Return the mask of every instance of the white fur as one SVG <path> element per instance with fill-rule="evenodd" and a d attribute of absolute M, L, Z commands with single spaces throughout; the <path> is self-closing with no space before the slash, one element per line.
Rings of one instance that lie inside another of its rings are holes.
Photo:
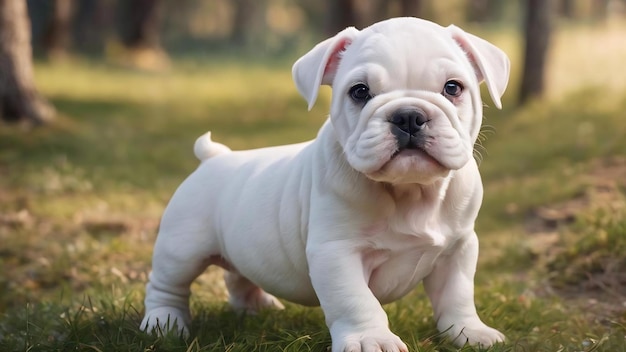
<path fill-rule="evenodd" d="M 508 58 L 492 44 L 452 27 L 445 28 L 430 22 L 411 18 L 386 20 L 361 31 L 350 28 L 319 44 L 295 63 L 293 73 L 298 89 L 312 107 L 321 83 L 333 86 L 331 116 L 313 141 L 300 144 L 232 152 L 225 146 L 211 142 L 208 135 L 198 138 L 194 153 L 204 161 L 179 187 L 164 213 L 154 251 L 153 266 L 145 298 L 146 314 L 141 327 L 171 329 L 186 330 L 190 321 L 188 302 L 191 282 L 212 263 L 228 270 L 226 281 L 233 307 L 251 312 L 266 307 L 283 308 L 275 296 L 294 302 L 322 306 L 333 341 L 332 351 L 408 351 L 404 343 L 389 330 L 387 318 L 381 305 L 404 296 L 422 280 L 432 303 L 437 326 L 458 345 L 468 343 L 488 346 L 505 339 L 501 333 L 483 324 L 474 307 L 473 282 L 478 253 L 478 240 L 473 226 L 482 200 L 482 183 L 472 152 L 482 121 L 482 104 L 479 93 L 479 82 L 485 80 L 497 107 L 508 80 Z M 387 118 L 394 110 L 405 107 L 421 108 L 429 118 L 422 133 L 427 142 L 421 150 L 406 150 L 395 156 L 398 148 Z M 367 82 L 374 97 L 363 106 L 356 104 L 347 94 L 352 85 Z M 441 94 L 446 81 L 454 78 L 466 88 L 461 96 L 450 100 Z"/>
<path fill-rule="evenodd" d="M 202 136 L 197 139 L 194 145 L 194 153 L 197 158 L 201 161 L 209 159 L 220 154 L 226 153 L 232 151 L 228 147 L 222 144 L 211 141 L 211 132 L 209 131 Z"/>

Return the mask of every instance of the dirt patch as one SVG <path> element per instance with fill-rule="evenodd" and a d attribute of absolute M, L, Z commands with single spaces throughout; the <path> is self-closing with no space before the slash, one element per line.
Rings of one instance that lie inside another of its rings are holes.
<path fill-rule="evenodd" d="M 626 187 L 626 158 L 612 158 L 594 161 L 590 167 L 592 171 L 583 177 L 584 182 L 587 186 L 586 190 L 576 197 L 564 202 L 542 206 L 534 210 L 527 219 L 526 226 L 529 233 L 533 234 L 545 232 L 551 232 L 565 225 L 573 223 L 581 213 L 603 208 L 621 209 L 626 206 L 624 195 Z"/>
<path fill-rule="evenodd" d="M 20 210 L 0 213 L 0 242 L 4 244 L 0 250 L 0 267 L 4 274 L 0 279 L 0 289 L 6 293 L 0 300 L 0 309 L 42 299 L 58 299 L 59 292 L 68 291 L 78 295 L 87 290 L 116 285 L 120 286 L 134 283 L 138 286 L 146 281 L 149 269 L 151 249 L 159 219 L 133 217 L 129 215 L 105 215 L 82 217 L 77 217 L 71 221 L 39 216 L 33 213 L 27 207 Z"/>
<path fill-rule="evenodd" d="M 538 294 L 556 294 L 581 307 L 596 321 L 608 321 L 613 317 L 626 313 L 626 253 L 618 248 L 626 248 L 626 158 L 611 158 L 594 161 L 590 166 L 590 171 L 584 178 L 587 187 L 578 196 L 563 202 L 542 206 L 534 209 L 528 217 L 525 225 L 529 236 L 529 247 L 544 263 L 547 273 L 547 277 Z"/>
<path fill-rule="evenodd" d="M 526 220 L 525 225 L 526 231 L 531 235 L 537 237 L 554 237 L 562 228 L 574 223 L 582 215 L 601 209 L 616 211 L 626 209 L 626 198 L 624 194 L 626 187 L 626 158 L 612 158 L 592 162 L 591 172 L 583 177 L 586 189 L 577 196 L 567 201 L 541 206 L 531 211 Z"/>

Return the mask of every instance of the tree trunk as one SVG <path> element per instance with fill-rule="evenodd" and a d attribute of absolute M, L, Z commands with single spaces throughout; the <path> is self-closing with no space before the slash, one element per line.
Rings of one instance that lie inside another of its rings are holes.
<path fill-rule="evenodd" d="M 122 34 L 123 43 L 129 48 L 140 49 L 156 49 L 160 50 L 160 39 L 159 32 L 160 16 L 159 12 L 160 6 L 160 0 L 130 0 L 125 4 L 127 13 L 126 29 Z"/>
<path fill-rule="evenodd" d="M 482 23 L 487 21 L 490 17 L 490 4 L 488 0 L 470 0 L 467 4 L 466 13 L 466 17 L 467 21 L 471 22 L 475 22 Z"/>
<path fill-rule="evenodd" d="M 568 19 L 570 19 L 574 18 L 575 9 L 575 5 L 573 0 L 560 0 L 559 7 L 559 9 L 560 15 Z"/>
<path fill-rule="evenodd" d="M 52 119 L 54 115 L 54 109 L 36 90 L 32 65 L 32 52 L 30 40 L 30 25 L 27 12 L 26 1 L 6 0 L 0 0 L 0 111 L 2 120 L 14 122 L 21 121 L 26 121 L 33 124 L 42 124 Z"/>
<path fill-rule="evenodd" d="M 121 57 L 124 64 L 129 64 L 136 68 L 153 71 L 159 71 L 169 67 L 169 58 L 161 46 L 159 29 L 161 17 L 160 18 L 161 0 L 126 0 L 118 4 L 124 7 L 126 17 L 122 21 L 125 27 L 121 34 L 122 42 L 126 49 Z"/>
<path fill-rule="evenodd" d="M 231 36 L 233 42 L 241 47 L 245 47 L 263 42 L 263 36 L 266 30 L 265 15 L 267 4 L 267 0 L 237 0 L 233 1 L 235 7 L 234 9 L 233 30 Z"/>
<path fill-rule="evenodd" d="M 523 104 L 533 97 L 539 97 L 543 94 L 544 88 L 545 65 L 546 61 L 551 32 L 551 1 L 547 0 L 526 0 L 525 45 L 525 50 L 524 67 L 519 99 L 519 103 Z"/>
<path fill-rule="evenodd" d="M 79 51 L 102 55 L 105 50 L 106 40 L 114 35 L 116 6 L 111 1 L 103 0 L 80 0 L 75 3 L 76 5 L 73 23 L 73 46 Z"/>
<path fill-rule="evenodd" d="M 606 20 L 608 14 L 609 0 L 595 0 L 593 3 L 593 16 L 595 19 L 602 20 Z"/>
<path fill-rule="evenodd" d="M 374 23 L 393 17 L 390 13 L 390 8 L 391 8 L 389 0 L 373 0 L 372 10 L 370 15 L 369 22 Z"/>
<path fill-rule="evenodd" d="M 327 18 L 328 20 L 326 28 L 327 35 L 331 36 L 350 26 L 358 26 L 358 17 L 356 11 L 355 5 L 356 0 L 327 0 L 328 14 Z"/>
<path fill-rule="evenodd" d="M 53 11 L 48 22 L 44 42 L 44 47 L 49 58 L 61 58 L 67 55 L 71 40 L 71 23 L 73 11 L 73 0 L 54 0 Z"/>
<path fill-rule="evenodd" d="M 422 16 L 421 15 L 421 5 L 422 1 L 420 0 L 401 0 L 400 3 L 401 12 L 401 16 L 418 17 Z"/>

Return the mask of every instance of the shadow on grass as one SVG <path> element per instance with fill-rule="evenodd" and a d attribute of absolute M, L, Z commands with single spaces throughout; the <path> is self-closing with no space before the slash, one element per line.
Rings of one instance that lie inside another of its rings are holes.
<path fill-rule="evenodd" d="M 203 107 L 196 105 L 186 107 L 175 104 L 140 104 L 113 102 L 87 101 L 56 98 L 53 102 L 62 115 L 59 122 L 47 127 L 25 132 L 11 128 L 0 129 L 0 167 L 9 168 L 14 183 L 20 183 L 16 179 L 25 174 L 38 172 L 44 168 L 63 163 L 81 171 L 100 189 L 114 188 L 121 183 L 150 188 L 165 182 L 178 183 L 192 171 L 198 163 L 193 154 L 193 144 L 196 138 L 208 130 L 213 130 L 213 138 L 236 149 L 243 149 L 304 141 L 314 137 L 324 118 L 309 117 L 300 98 L 295 96 L 279 104 L 264 103 L 260 106 L 253 103 L 243 105 L 236 102 L 222 102 L 218 105 Z"/>

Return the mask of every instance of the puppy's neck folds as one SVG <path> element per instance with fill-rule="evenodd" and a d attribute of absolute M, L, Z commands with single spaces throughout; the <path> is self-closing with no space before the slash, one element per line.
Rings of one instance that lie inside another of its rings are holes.
<path fill-rule="evenodd" d="M 453 171 L 446 177 L 427 185 L 417 184 L 385 184 L 384 188 L 389 192 L 390 196 L 397 202 L 405 202 L 403 201 L 413 202 L 417 201 L 424 202 L 432 202 L 439 203 L 444 200 L 448 187 L 454 175 Z"/>
<path fill-rule="evenodd" d="M 443 201 L 443 197 L 450 181 L 450 177 L 428 185 L 413 184 L 391 185 L 386 185 L 386 189 L 394 205 L 393 210 L 388 219 L 390 228 L 394 232 L 415 235 L 422 238 L 432 246 L 442 246 L 446 242 L 445 238 L 442 234 L 440 214 Z"/>

